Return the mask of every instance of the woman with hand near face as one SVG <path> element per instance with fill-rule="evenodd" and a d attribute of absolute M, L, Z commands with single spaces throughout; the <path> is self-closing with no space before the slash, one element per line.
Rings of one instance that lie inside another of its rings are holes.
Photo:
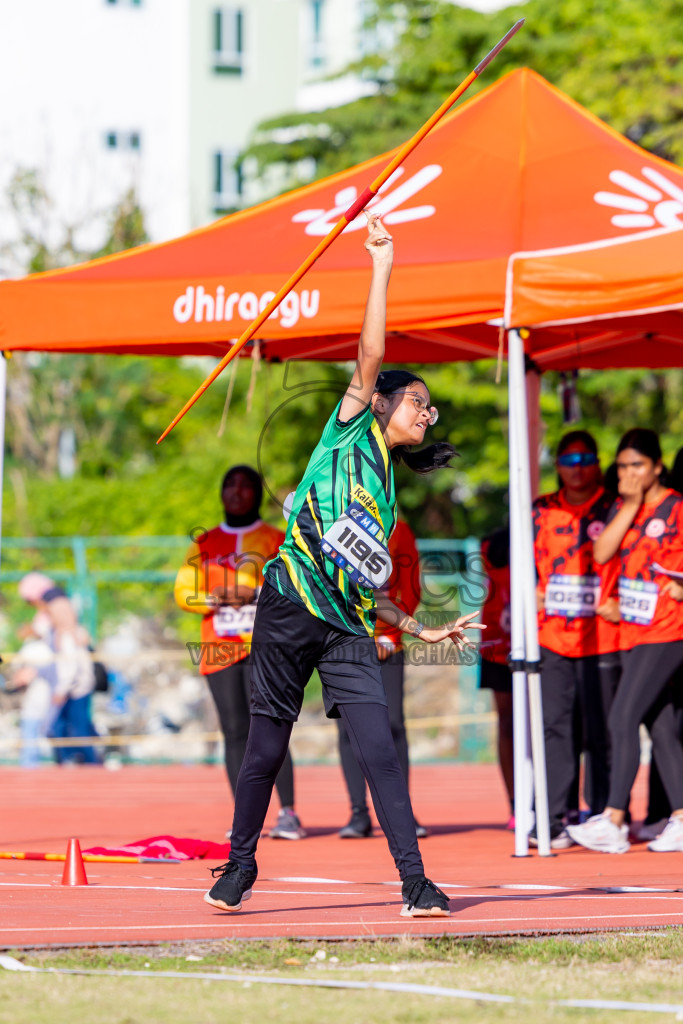
<path fill-rule="evenodd" d="M 616 454 L 620 496 L 611 510 L 608 524 L 594 544 L 596 562 L 604 564 L 617 555 L 620 561 L 619 600 L 621 619 L 622 679 L 608 720 L 612 744 L 612 773 L 607 805 L 602 814 L 568 830 L 573 840 L 588 848 L 605 852 L 625 852 L 629 847 L 625 812 L 640 760 L 639 725 L 644 722 L 652 736 L 653 754 L 672 808 L 670 821 L 660 836 L 647 845 L 653 852 L 683 851 L 683 750 L 676 729 L 673 678 L 683 663 L 683 588 L 659 569 L 683 572 L 683 497 L 663 483 L 664 470 L 658 436 L 649 429 L 635 428 L 623 435 Z"/>
<path fill-rule="evenodd" d="M 604 528 L 614 498 L 603 487 L 595 440 L 588 432 L 578 430 L 564 435 L 558 447 L 556 465 L 560 486 L 559 491 L 539 497 L 534 505 L 535 555 L 538 579 L 539 637 L 542 658 L 541 673 L 551 839 L 552 848 L 565 848 L 573 844 L 563 824 L 576 774 L 575 713 L 578 707 L 586 759 L 587 799 L 595 813 L 604 809 L 609 785 L 609 747 L 606 720 L 619 679 L 619 617 L 614 595 L 618 573 L 617 560 L 599 566 L 594 558 L 593 541 Z"/>

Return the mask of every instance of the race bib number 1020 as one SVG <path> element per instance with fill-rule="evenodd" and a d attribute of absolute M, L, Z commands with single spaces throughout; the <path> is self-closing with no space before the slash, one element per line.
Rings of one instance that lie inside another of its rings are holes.
<path fill-rule="evenodd" d="M 321 540 L 321 548 L 324 554 L 348 574 L 350 579 L 358 585 L 370 589 L 379 589 L 388 581 L 392 570 L 392 563 L 388 550 L 383 542 L 384 534 L 379 523 L 359 502 L 353 501 L 336 522 L 326 531 Z"/>
<path fill-rule="evenodd" d="M 583 618 L 595 616 L 600 600 L 600 577 L 591 575 L 585 576 L 551 574 L 545 592 L 545 611 L 547 615 L 569 618 Z"/>

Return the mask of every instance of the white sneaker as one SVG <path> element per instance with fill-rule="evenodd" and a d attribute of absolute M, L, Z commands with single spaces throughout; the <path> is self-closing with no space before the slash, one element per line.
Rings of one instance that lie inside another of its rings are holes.
<path fill-rule="evenodd" d="M 637 839 L 644 842 L 654 840 L 663 832 L 667 825 L 669 820 L 668 818 L 664 818 L 654 823 L 643 823 L 635 835 Z"/>
<path fill-rule="evenodd" d="M 648 849 L 654 852 L 683 852 L 683 818 L 672 816 L 659 837 L 648 843 Z"/>
<path fill-rule="evenodd" d="M 628 829 L 627 825 L 618 826 L 613 823 L 607 812 L 589 818 L 584 824 L 567 826 L 567 831 L 573 841 L 589 849 L 600 852 L 611 853 L 623 853 L 629 851 Z"/>

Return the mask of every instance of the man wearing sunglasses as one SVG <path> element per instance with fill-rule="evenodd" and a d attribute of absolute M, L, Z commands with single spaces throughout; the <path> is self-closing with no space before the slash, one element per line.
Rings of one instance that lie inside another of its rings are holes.
<path fill-rule="evenodd" d="M 609 787 L 609 740 L 606 721 L 620 676 L 618 603 L 616 597 L 619 568 L 615 559 L 602 566 L 593 560 L 593 542 L 604 528 L 614 498 L 603 486 L 595 439 L 586 431 L 572 431 L 560 440 L 556 460 L 560 489 L 537 499 L 534 508 L 535 547 L 539 606 L 539 640 L 542 658 L 541 673 L 551 839 L 551 847 L 558 849 L 573 845 L 563 823 L 570 808 L 579 802 L 572 794 L 578 775 L 578 760 L 581 749 L 585 750 L 585 795 L 593 814 L 597 806 L 604 809 Z"/>

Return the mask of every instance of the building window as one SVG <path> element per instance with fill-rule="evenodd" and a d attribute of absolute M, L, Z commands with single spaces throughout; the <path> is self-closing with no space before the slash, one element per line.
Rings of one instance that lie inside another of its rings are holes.
<path fill-rule="evenodd" d="M 238 208 L 241 204 L 243 192 L 243 172 L 238 149 L 217 151 L 213 157 L 213 175 L 212 206 L 215 213 L 224 212 Z"/>
<path fill-rule="evenodd" d="M 308 0 L 309 6 L 309 42 L 308 63 L 311 68 L 321 68 L 325 63 L 325 53 L 323 27 L 323 16 L 324 0 Z"/>
<path fill-rule="evenodd" d="M 224 6 L 213 10 L 213 65 L 215 71 L 241 74 L 244 69 L 244 12 L 241 8 Z"/>
<path fill-rule="evenodd" d="M 114 150 L 114 149 L 123 150 L 127 149 L 137 151 L 141 150 L 141 133 L 138 131 L 122 132 L 113 130 L 105 133 L 104 142 L 106 148 Z"/>

